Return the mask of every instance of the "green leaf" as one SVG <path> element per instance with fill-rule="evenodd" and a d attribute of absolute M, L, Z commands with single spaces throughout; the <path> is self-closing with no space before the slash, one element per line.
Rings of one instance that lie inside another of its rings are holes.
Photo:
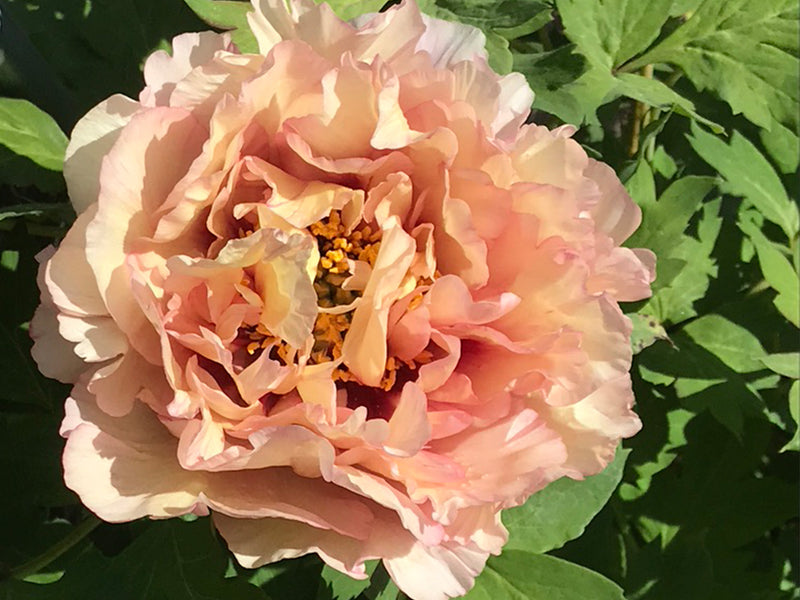
<path fill-rule="evenodd" d="M 243 53 L 254 53 L 258 51 L 258 45 L 247 21 L 247 14 L 252 11 L 252 5 L 248 2 L 232 0 L 183 0 L 201 19 L 212 26 L 221 29 L 231 31 L 231 39 Z"/>
<path fill-rule="evenodd" d="M 465 600 L 588 600 L 623 600 L 623 592 L 616 584 L 597 573 L 575 564 L 554 557 L 515 550 L 506 550 L 498 557 L 491 557 L 484 571 L 477 579 L 474 588 L 465 596 Z"/>
<path fill-rule="evenodd" d="M 729 145 L 718 137 L 706 132 L 692 123 L 692 135 L 688 138 L 693 148 L 706 162 L 717 170 L 726 180 L 722 190 L 733 195 L 743 197 L 767 218 L 781 227 L 790 240 L 797 235 L 800 224 L 797 204 L 790 200 L 778 176 L 770 164 L 749 140 L 734 131 Z"/>
<path fill-rule="evenodd" d="M 749 417 L 764 418 L 764 404 L 756 388 L 742 374 L 764 370 L 760 359 L 766 355 L 758 339 L 745 329 L 718 315 L 712 314 L 694 320 L 680 331 L 670 335 L 675 345 L 656 344 L 639 354 L 640 366 L 646 368 L 649 373 L 661 374 L 665 378 L 658 383 L 671 385 L 683 406 L 696 412 L 707 410 L 722 424 L 738 437 L 742 435 L 745 419 Z M 648 373 L 648 380 L 653 379 Z"/>
<path fill-rule="evenodd" d="M 544 14 L 549 16 L 550 9 L 547 3 L 537 0 L 438 0 L 434 2 L 438 8 L 436 10 L 445 18 L 446 13 L 456 14 L 459 21 L 473 25 L 482 29 L 513 28 L 527 23 L 532 19 L 542 20 L 540 15 Z M 432 5 L 431 0 L 423 0 L 420 4 L 427 11 Z"/>
<path fill-rule="evenodd" d="M 557 0 L 556 4 L 564 25 L 566 36 L 577 45 L 587 59 L 610 71 L 647 48 L 657 37 L 668 16 L 673 0 L 651 0 L 647 2 L 630 2 L 626 0 Z"/>
<path fill-rule="evenodd" d="M 688 176 L 671 183 L 656 202 L 649 201 L 650 192 L 642 198 L 641 192 L 628 186 L 629 191 L 642 207 L 643 213 L 642 223 L 625 245 L 631 247 L 643 247 L 651 249 L 658 257 L 669 256 L 676 243 L 676 239 L 680 238 L 692 216 L 701 208 L 704 200 L 715 185 L 715 181 L 712 177 Z M 631 183 L 641 186 L 647 183 L 638 183 L 636 179 Z M 648 168 L 642 167 L 645 177 Z M 652 183 L 652 174 L 648 179 Z"/>
<path fill-rule="evenodd" d="M 535 95 L 533 108 L 553 114 L 565 122 L 577 124 L 592 118 L 597 108 L 612 89 L 614 84 L 613 78 L 605 70 L 594 67 L 586 69 L 586 60 L 582 55 L 575 52 L 572 44 L 548 52 L 532 53 L 513 53 L 514 69 L 524 74 Z"/>
<path fill-rule="evenodd" d="M 722 127 L 697 114 L 693 103 L 658 80 L 629 73 L 617 74 L 617 67 L 644 50 L 656 39 L 669 16 L 673 0 L 651 0 L 647 2 L 631 2 L 624 0 L 557 0 L 557 6 L 565 28 L 565 33 L 596 71 L 594 79 L 602 93 L 594 98 L 595 104 L 585 113 L 592 114 L 601 104 L 609 102 L 622 95 L 657 108 L 674 108 L 681 113 L 703 122 L 718 131 L 722 131 Z"/>
<path fill-rule="evenodd" d="M 135 98 L 143 87 L 141 66 L 146 56 L 156 49 L 167 47 L 172 36 L 188 31 L 199 31 L 207 28 L 183 2 L 171 2 L 167 10 L 162 0 L 116 0 L 112 2 L 47 0 L 8 0 L 3 3 L 4 17 L 7 11 L 18 27 L 24 31 L 70 92 L 74 93 L 78 107 L 76 117 L 111 94 L 122 93 Z"/>
<path fill-rule="evenodd" d="M 0 98 L 0 144 L 4 145 L 17 154 L 27 157 L 44 168 L 59 172 L 63 167 L 63 159 L 68 140 L 53 118 L 26 100 L 7 98 Z"/>
<path fill-rule="evenodd" d="M 631 335 L 631 345 L 635 355 L 650 346 L 659 340 L 670 340 L 662 324 L 657 321 L 652 315 L 634 313 L 627 315 L 631 320 L 633 328 Z"/>
<path fill-rule="evenodd" d="M 342 19 L 348 21 L 363 14 L 370 13 L 376 13 L 386 4 L 386 0 L 314 0 L 318 3 L 323 1 L 327 2 L 336 14 Z"/>
<path fill-rule="evenodd" d="M 505 545 L 506 550 L 523 550 L 528 552 L 541 553 L 560 547 L 568 541 L 581 535 L 587 525 L 606 503 L 620 481 L 629 451 L 618 449 L 614 460 L 600 473 L 580 481 L 564 478 L 552 483 L 529 498 L 524 505 L 503 511 L 502 516 L 503 522 L 509 530 L 509 542 Z"/>
<path fill-rule="evenodd" d="M 0 221 L 7 219 L 21 217 L 30 217 L 46 215 L 52 215 L 60 219 L 74 220 L 75 216 L 71 205 L 64 203 L 57 204 L 53 203 L 32 203 L 11 205 L 7 206 L 0 206 Z"/>
<path fill-rule="evenodd" d="M 628 97 L 653 107 L 664 109 L 673 108 L 678 112 L 708 126 L 717 133 L 722 133 L 725 129 L 720 125 L 703 117 L 696 112 L 694 104 L 660 81 L 630 73 L 622 73 L 617 76 L 614 91 L 618 94 Z"/>
<path fill-rule="evenodd" d="M 778 296 L 774 300 L 775 307 L 796 327 L 800 327 L 800 279 L 797 271 L 776 244 L 767 239 L 756 225 L 749 221 L 741 221 L 738 226 L 746 234 L 755 247 L 762 272 L 767 283 L 770 287 L 778 292 Z"/>
<path fill-rule="evenodd" d="M 696 343 L 716 356 L 726 365 L 738 373 L 749 373 L 763 369 L 762 359 L 767 355 L 759 340 L 748 330 L 717 314 L 709 314 L 693 321 L 684 327 L 683 332 L 691 337 Z"/>
<path fill-rule="evenodd" d="M 355 598 L 370 587 L 370 576 L 374 571 L 379 561 L 369 561 L 366 566 L 368 577 L 362 580 L 357 580 L 327 565 L 324 566 L 322 570 L 319 590 L 317 594 L 316 600 L 351 600 Z"/>
<path fill-rule="evenodd" d="M 788 400 L 790 413 L 795 423 L 795 432 L 791 440 L 781 448 L 780 452 L 791 451 L 800 451 L 800 381 L 795 380 L 790 389 Z"/>
<path fill-rule="evenodd" d="M 119 600 L 148 600 L 152 598 L 168 598 L 172 600 L 210 600 L 218 598 L 235 598 L 245 600 L 265 600 L 263 592 L 240 577 L 224 578 L 228 555 L 215 537 L 208 517 L 188 523 L 177 519 L 149 522 L 145 531 L 120 553 L 109 559 L 95 551 L 87 552 L 81 563 L 68 568 L 64 577 L 52 586 L 57 598 L 79 598 L 83 597 L 112 598 Z M 91 571 L 90 577 L 81 576 L 81 571 Z"/>
<path fill-rule="evenodd" d="M 544 3 L 532 3 L 530 11 L 533 15 L 526 21 L 517 25 L 506 27 L 495 27 L 494 31 L 503 37 L 508 40 L 514 40 L 523 37 L 539 30 L 553 20 L 553 14 L 550 6 Z M 532 7 L 538 5 L 536 9 Z"/>
<path fill-rule="evenodd" d="M 786 377 L 794 379 L 800 379 L 800 352 L 790 352 L 786 353 L 772 354 L 767 356 L 761 357 L 760 360 L 765 366 L 774 372 Z"/>
<path fill-rule="evenodd" d="M 789 174 L 793 173 L 797 170 L 800 163 L 800 141 L 796 131 L 789 128 L 774 120 L 773 119 L 771 126 L 760 130 L 759 133 L 760 139 L 764 147 L 783 174 Z"/>
<path fill-rule="evenodd" d="M 794 130 L 798 123 L 797 101 L 800 84 L 798 77 L 798 6 L 796 0 L 764 0 L 758 3 L 747 0 L 704 0 L 687 21 L 647 53 L 626 66 L 626 70 L 633 71 L 645 65 L 665 62 L 679 66 L 699 90 L 710 88 L 729 104 L 735 114 L 741 113 L 756 125 L 769 128 L 773 118 Z"/>
<path fill-rule="evenodd" d="M 246 15 L 252 11 L 252 6 L 249 2 L 232 0 L 184 0 L 189 7 L 202 19 L 211 26 L 221 29 L 228 30 L 248 27 Z"/>
<path fill-rule="evenodd" d="M 709 285 L 709 280 L 717 274 L 716 262 L 710 257 L 722 222 L 718 216 L 719 202 L 704 203 L 704 199 L 714 186 L 714 179 L 707 177 L 689 176 L 674 182 L 655 201 L 655 186 L 651 168 L 643 161 L 626 184 L 629 193 L 642 208 L 643 216 L 641 225 L 625 244 L 630 247 L 644 247 L 653 250 L 658 258 L 656 279 L 653 285 L 654 294 L 637 312 L 653 316 L 658 323 L 677 323 L 696 315 L 693 303 L 703 297 Z M 698 209 L 703 211 L 698 225 L 696 238 L 682 233 Z"/>

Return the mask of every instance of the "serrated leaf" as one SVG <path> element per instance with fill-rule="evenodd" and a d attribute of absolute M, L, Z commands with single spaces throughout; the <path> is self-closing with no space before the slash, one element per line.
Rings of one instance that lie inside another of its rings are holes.
<path fill-rule="evenodd" d="M 654 316 L 659 323 L 678 323 L 695 315 L 694 302 L 703 297 L 709 285 L 709 280 L 717 274 L 716 262 L 710 257 L 722 222 L 718 215 L 719 201 L 703 203 L 714 184 L 713 178 L 689 176 L 672 183 L 656 202 L 653 174 L 646 162 L 642 162 L 625 185 L 633 199 L 642 207 L 643 217 L 641 225 L 625 244 L 630 247 L 645 247 L 654 251 L 658 257 L 656 279 L 653 285 L 654 294 L 638 312 Z M 699 209 L 704 213 L 698 224 L 697 238 L 682 234 L 690 220 Z"/>
<path fill-rule="evenodd" d="M 537 554 L 516 550 L 506 550 L 498 557 L 492 557 L 481 575 L 476 579 L 475 586 L 464 598 L 468 600 L 588 600 L 623 600 L 623 591 L 616 584 L 595 572 L 575 564 L 550 556 Z"/>
<path fill-rule="evenodd" d="M 673 247 L 665 257 L 659 257 L 657 268 L 657 278 L 654 284 L 654 294 L 640 310 L 654 315 L 662 323 L 677 324 L 697 315 L 694 303 L 704 297 L 712 279 L 718 275 L 718 268 L 715 260 L 711 255 L 723 220 L 718 215 L 719 201 L 703 205 L 703 215 L 699 223 L 698 232 L 699 239 L 689 236 L 683 235 L 676 239 Z"/>
<path fill-rule="evenodd" d="M 651 0 L 647 2 L 630 2 L 626 0 L 557 0 L 556 5 L 564 25 L 566 36 L 578 46 L 581 51 L 589 60 L 610 71 L 645 49 L 655 40 L 668 17 L 672 4 L 672 0 Z"/>
<path fill-rule="evenodd" d="M 793 173 L 797 170 L 800 163 L 800 141 L 796 131 L 789 128 L 774 120 L 773 119 L 771 126 L 760 130 L 759 135 L 761 141 L 764 147 L 778 167 L 781 173 L 785 174 L 789 174 Z"/>
<path fill-rule="evenodd" d="M 701 208 L 704 200 L 715 185 L 715 181 L 712 177 L 688 176 L 673 182 L 661 195 L 655 203 L 642 198 L 639 203 L 643 210 L 643 222 L 626 244 L 630 247 L 644 247 L 653 250 L 657 256 L 669 257 L 671 249 L 675 247 L 676 239 L 680 238 L 692 216 Z M 642 196 L 640 191 L 633 189 L 634 198 Z M 647 183 L 638 183 L 634 180 L 634 184 L 640 186 Z M 652 174 L 648 179 L 652 182 Z"/>
<path fill-rule="evenodd" d="M 542 490 L 530 497 L 524 505 L 503 511 L 502 516 L 503 522 L 509 530 L 509 542 L 505 545 L 506 550 L 523 550 L 528 552 L 543 553 L 562 546 L 568 541 L 581 535 L 587 525 L 606 503 L 620 481 L 629 451 L 618 449 L 614 459 L 603 472 L 580 481 L 564 478 L 550 484 Z"/>
<path fill-rule="evenodd" d="M 59 172 L 63 167 L 63 159 L 68 140 L 53 118 L 26 100 L 7 98 L 0 98 L 0 143 L 20 155 L 28 158 L 44 168 Z"/>
<path fill-rule="evenodd" d="M 740 229 L 746 234 L 755 247 L 761 269 L 767 284 L 773 289 L 778 292 L 778 296 L 774 299 L 774 303 L 780 312 L 796 327 L 800 327 L 800 279 L 796 270 L 776 245 L 772 242 L 750 221 L 739 222 Z"/>
<path fill-rule="evenodd" d="M 790 200 L 779 178 L 770 164 L 751 142 L 734 130 L 729 144 L 725 143 L 722 139 L 706 132 L 692 123 L 692 135 L 688 138 L 693 148 L 706 162 L 717 170 L 727 180 L 722 189 L 732 195 L 743 197 L 756 208 L 768 219 L 781 227 L 789 239 L 793 239 L 797 234 L 800 223 L 797 204 Z"/>
<path fill-rule="evenodd" d="M 723 130 L 720 126 L 698 115 L 692 102 L 657 80 L 629 73 L 617 73 L 617 67 L 646 49 L 658 36 L 669 15 L 673 0 L 653 0 L 646 2 L 631 2 L 624 0 L 558 0 L 556 4 L 565 28 L 565 33 L 596 71 L 594 81 L 602 83 L 602 94 L 595 98 L 595 104 L 583 112 L 591 115 L 601 104 L 609 102 L 622 95 L 652 106 L 662 108 L 673 107 L 680 112 L 705 123 L 716 130 Z"/>
<path fill-rule="evenodd" d="M 679 66 L 699 90 L 710 88 L 729 104 L 735 114 L 740 113 L 757 125 L 768 128 L 773 119 L 795 129 L 798 122 L 797 106 L 800 83 L 798 76 L 798 6 L 796 0 L 764 0 L 758 3 L 747 0 L 703 0 L 688 20 L 654 48 L 625 67 L 631 72 L 647 64 L 666 62 Z"/>

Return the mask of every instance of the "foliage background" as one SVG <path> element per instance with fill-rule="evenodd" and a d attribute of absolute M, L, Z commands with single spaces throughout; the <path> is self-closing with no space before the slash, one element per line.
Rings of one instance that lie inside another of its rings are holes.
<path fill-rule="evenodd" d="M 582 125 L 577 137 L 589 153 L 613 165 L 644 212 L 643 225 L 628 244 L 652 248 L 660 259 L 652 299 L 625 308 L 635 323 L 633 377 L 643 428 L 604 473 L 582 482 L 559 481 L 503 516 L 512 536 L 502 556 L 491 559 L 469 599 L 787 600 L 798 598 L 798 331 L 800 306 L 798 276 L 798 5 L 796 0 L 422 0 L 423 10 L 437 17 L 462 21 L 484 29 L 495 70 L 524 72 L 536 94 L 532 121 L 553 127 L 566 122 Z M 60 169 L 67 134 L 78 117 L 111 93 L 139 94 L 143 58 L 180 32 L 208 29 L 197 13 L 221 29 L 241 25 L 246 3 L 201 0 L 0 0 L 0 479 L 0 599 L 93 598 L 392 600 L 399 594 L 382 569 L 372 564 L 370 581 L 356 583 L 324 566 L 314 555 L 251 571 L 235 567 L 207 520 L 142 521 L 123 525 L 99 524 L 62 484 L 58 427 L 67 388 L 40 376 L 29 356 L 27 324 L 38 302 L 35 253 L 61 237 L 73 218 Z M 333 7 L 345 18 L 382 8 L 383 0 L 336 0 Z M 238 44 L 253 44 L 246 31 L 233 31 Z"/>

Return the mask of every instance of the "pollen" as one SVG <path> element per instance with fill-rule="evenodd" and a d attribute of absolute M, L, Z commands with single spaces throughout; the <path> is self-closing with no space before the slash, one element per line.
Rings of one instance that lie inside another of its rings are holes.
<path fill-rule="evenodd" d="M 329 216 L 310 225 L 308 231 L 316 238 L 320 255 L 313 284 L 320 309 L 349 305 L 362 294 L 359 290 L 344 290 L 342 285 L 350 275 L 353 261 L 364 261 L 374 268 L 380 250 L 381 242 L 381 231 L 364 223 L 348 229 L 342 221 L 339 211 L 332 211 Z M 320 311 L 317 316 L 312 329 L 313 345 L 305 360 L 305 364 L 312 365 L 341 360 L 345 338 L 351 326 L 352 311 L 336 313 Z M 294 348 L 274 334 L 263 323 L 239 329 L 243 348 L 250 357 L 267 350 L 270 358 L 284 365 L 297 364 L 300 357 L 300 348 Z M 386 361 L 383 375 L 378 385 L 381 390 L 390 391 L 401 381 L 407 380 L 408 373 L 431 361 L 433 357 L 429 351 L 424 351 L 410 360 L 405 360 L 390 356 Z M 343 383 L 357 382 L 356 377 L 344 363 L 334 367 L 331 377 L 334 381 Z M 414 310 L 423 302 L 423 294 L 418 292 L 409 304 L 408 310 Z M 238 233 L 243 237 L 253 232 L 243 230 Z M 243 278 L 242 285 L 247 285 L 252 282 Z"/>

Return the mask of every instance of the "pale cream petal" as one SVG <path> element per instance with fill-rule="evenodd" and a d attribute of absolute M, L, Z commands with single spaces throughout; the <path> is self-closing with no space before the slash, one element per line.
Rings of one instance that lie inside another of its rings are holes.
<path fill-rule="evenodd" d="M 199 496 L 204 486 L 205 474 L 183 470 L 176 458 L 177 440 L 165 429 L 152 412 L 141 404 L 137 404 L 126 416 L 119 418 L 111 417 L 101 412 L 83 390 L 77 388 L 72 392 L 79 418 L 73 408 L 70 424 L 65 431 L 67 439 L 63 460 L 66 485 L 78 494 L 85 505 L 102 519 L 112 522 L 130 521 L 145 516 L 166 517 L 190 513 L 200 501 Z"/>
<path fill-rule="evenodd" d="M 171 94 L 175 88 L 176 84 L 189 74 L 191 70 L 209 62 L 217 51 L 225 49 L 229 46 L 230 42 L 229 36 L 209 31 L 197 33 L 184 33 L 173 38 L 172 45 L 172 55 L 163 50 L 159 50 L 151 54 L 145 62 L 143 70 L 146 86 L 140 96 L 141 104 L 148 106 L 168 106 Z"/>
<path fill-rule="evenodd" d="M 102 160 L 117 140 L 122 129 L 140 108 L 139 103 L 118 93 L 110 97 L 96 106 L 80 119 L 73 129 L 65 155 L 64 166 L 64 174 L 70 199 L 77 214 L 81 214 L 91 205 L 97 201 L 100 188 L 100 175 Z"/>
<path fill-rule="evenodd" d="M 86 228 L 96 214 L 96 205 L 92 205 L 87 210 L 80 214 L 49 261 L 44 266 L 44 281 L 51 295 L 53 303 L 62 311 L 75 315 L 98 316 L 108 315 L 108 311 L 98 289 L 97 283 L 86 256 Z"/>
<path fill-rule="evenodd" d="M 54 306 L 43 302 L 36 310 L 29 326 L 29 333 L 34 342 L 31 353 L 40 371 L 46 376 L 65 383 L 75 383 L 88 366 L 75 352 L 75 344 L 64 339 L 59 332 L 57 318 L 58 312 Z"/>

